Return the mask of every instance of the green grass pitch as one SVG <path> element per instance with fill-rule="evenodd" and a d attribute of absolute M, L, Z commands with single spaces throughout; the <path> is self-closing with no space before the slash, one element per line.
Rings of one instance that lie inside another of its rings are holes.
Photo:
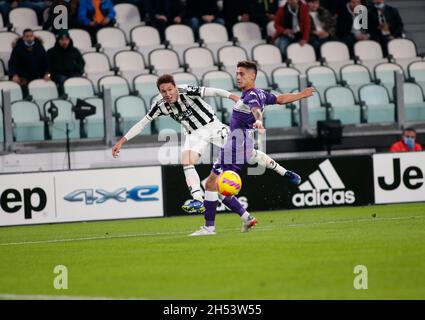
<path fill-rule="evenodd" d="M 78 223 L 0 228 L 0 298 L 54 298 L 58 296 L 98 298 L 183 299 L 425 299 L 425 203 L 412 204 L 264 212 L 255 212 L 260 224 L 250 233 L 240 233 L 240 218 L 233 214 L 222 214 L 217 217 L 217 236 L 188 237 L 187 234 L 198 229 L 203 220 L 201 216 Z M 58 290 L 53 287 L 54 275 L 53 270 L 56 265 L 65 265 L 68 270 L 68 290 Z M 366 265 L 368 276 L 368 290 L 356 290 L 353 285 L 355 265 Z"/>

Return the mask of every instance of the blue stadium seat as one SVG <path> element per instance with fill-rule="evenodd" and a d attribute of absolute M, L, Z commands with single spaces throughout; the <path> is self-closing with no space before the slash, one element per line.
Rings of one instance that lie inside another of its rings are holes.
<path fill-rule="evenodd" d="M 415 82 L 421 86 L 424 91 L 425 91 L 425 61 L 418 61 L 411 63 L 408 67 L 408 71 L 409 77 L 410 79 L 414 79 Z"/>
<path fill-rule="evenodd" d="M 74 103 L 75 103 L 78 98 L 82 99 L 96 96 L 95 95 L 95 89 L 93 83 L 89 79 L 82 77 L 74 77 L 67 79 L 64 83 L 64 91 L 69 99 Z"/>
<path fill-rule="evenodd" d="M 291 92 L 293 90 L 299 88 L 299 81 L 300 71 L 294 68 L 284 67 L 278 67 L 272 71 L 272 81 L 275 87 L 283 93 Z"/>
<path fill-rule="evenodd" d="M 145 101 L 151 101 L 153 97 L 157 95 L 158 93 L 158 89 L 156 84 L 158 77 L 157 75 L 153 74 L 143 74 L 138 76 L 133 79 L 133 86 L 134 90 L 138 92 Z"/>
<path fill-rule="evenodd" d="M 395 72 L 400 72 L 404 77 L 404 73 L 402 68 L 400 65 L 393 63 L 381 63 L 383 64 L 378 64 L 374 69 L 374 77 L 375 79 L 380 81 L 380 84 L 384 85 L 387 89 L 390 95 L 390 99 L 392 100 L 394 99 L 393 95 L 393 91 L 395 83 Z"/>
<path fill-rule="evenodd" d="M 404 89 L 405 116 L 406 121 L 412 122 L 425 121 L 425 99 L 424 94 L 422 88 L 418 84 L 412 83 L 404 83 L 403 87 Z"/>
<path fill-rule="evenodd" d="M 43 107 L 44 111 L 44 115 L 51 120 L 50 114 L 48 111 L 52 104 L 53 103 L 58 109 L 58 116 L 53 123 L 49 120 L 49 130 L 52 139 L 66 139 L 66 124 L 68 123 L 69 127 L 68 127 L 71 140 L 72 139 L 79 138 L 79 122 L 75 118 L 74 114 L 72 110 L 73 105 L 71 101 L 60 99 L 53 99 L 46 102 Z"/>
<path fill-rule="evenodd" d="M 115 111 L 118 115 L 119 126 L 120 130 L 120 135 L 125 134 L 131 127 L 142 119 L 145 115 L 147 110 L 145 102 L 142 98 L 135 96 L 122 96 L 115 101 Z M 140 133 L 143 135 L 147 135 L 151 134 L 151 126 L 149 125 Z"/>
<path fill-rule="evenodd" d="M 16 101 L 11 104 L 12 119 L 13 133 L 14 139 L 18 142 L 25 141 L 40 141 L 44 140 L 44 124 L 41 119 L 41 115 L 38 106 L 33 102 L 21 100 L 20 101 Z"/>
<path fill-rule="evenodd" d="M 337 77 L 335 71 L 329 67 L 325 66 L 314 66 L 307 69 L 306 73 L 308 82 L 318 91 L 321 97 L 324 97 L 324 93 L 327 88 L 337 85 Z"/>
<path fill-rule="evenodd" d="M 100 98 L 86 98 L 85 101 L 92 105 L 96 106 L 96 113 L 86 118 L 86 122 L 87 138 L 103 138 L 105 135 L 104 119 L 104 115 L 103 100 Z"/>
<path fill-rule="evenodd" d="M 363 65 L 353 64 L 351 65 L 347 65 L 341 68 L 340 73 L 340 79 L 345 82 L 348 87 L 353 91 L 355 95 L 356 101 L 360 101 L 359 96 L 359 89 L 363 86 L 367 84 L 372 84 L 372 78 L 369 69 Z"/>

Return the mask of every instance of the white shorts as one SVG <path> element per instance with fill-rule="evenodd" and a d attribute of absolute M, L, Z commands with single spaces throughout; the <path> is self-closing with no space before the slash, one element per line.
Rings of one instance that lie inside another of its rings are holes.
<path fill-rule="evenodd" d="M 211 143 L 221 148 L 226 142 L 229 131 L 229 127 L 217 120 L 216 120 L 195 131 L 190 134 L 185 134 L 185 142 L 182 151 L 189 151 L 189 150 L 197 152 L 198 154 L 202 154 L 205 150 Z"/>

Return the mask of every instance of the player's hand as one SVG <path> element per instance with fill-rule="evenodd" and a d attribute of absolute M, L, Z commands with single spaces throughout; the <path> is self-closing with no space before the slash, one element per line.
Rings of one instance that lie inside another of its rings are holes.
<path fill-rule="evenodd" d="M 119 154 L 120 151 L 122 147 L 122 144 L 119 142 L 115 144 L 112 149 L 112 154 L 115 159 Z"/>
<path fill-rule="evenodd" d="M 313 87 L 309 87 L 305 89 L 304 89 L 302 93 L 303 93 L 304 97 L 305 98 L 309 98 L 307 97 L 313 96 L 314 92 L 316 92 L 315 88 Z"/>
<path fill-rule="evenodd" d="M 253 126 L 253 127 L 257 129 L 260 134 L 264 134 L 265 133 L 265 129 L 262 122 L 263 121 L 257 120 L 256 121 Z"/>

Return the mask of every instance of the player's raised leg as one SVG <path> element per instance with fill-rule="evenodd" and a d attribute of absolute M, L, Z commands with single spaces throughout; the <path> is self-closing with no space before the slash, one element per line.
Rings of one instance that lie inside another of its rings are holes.
<path fill-rule="evenodd" d="M 196 170 L 195 165 L 198 161 L 200 157 L 199 153 L 193 150 L 184 150 L 182 153 L 182 162 L 184 174 L 185 174 L 186 182 L 193 198 L 190 202 L 183 205 L 182 208 L 185 211 L 189 213 L 203 213 L 205 210 L 203 203 L 204 194 L 201 187 L 200 178 Z"/>
<path fill-rule="evenodd" d="M 205 208 L 204 216 L 205 220 L 205 224 L 199 230 L 189 235 L 192 236 L 215 235 L 215 218 L 218 201 L 217 180 L 218 176 L 215 172 L 211 172 L 207 180 L 206 184 L 206 188 L 204 204 Z"/>

